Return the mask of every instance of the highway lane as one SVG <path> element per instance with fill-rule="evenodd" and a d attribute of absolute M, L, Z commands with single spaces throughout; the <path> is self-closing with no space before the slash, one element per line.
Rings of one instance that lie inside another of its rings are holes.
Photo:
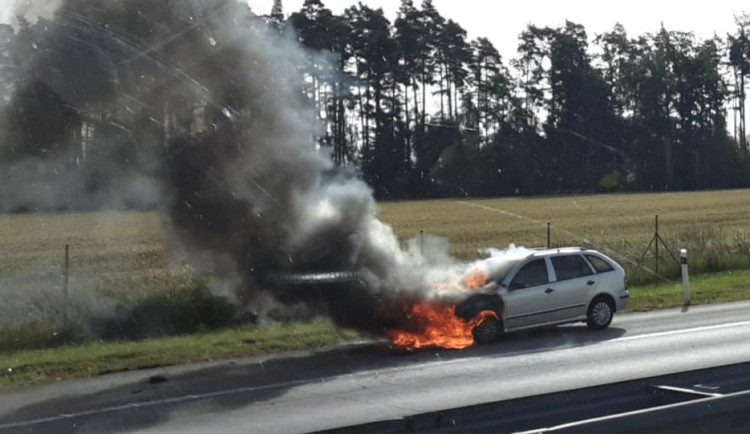
<path fill-rule="evenodd" d="M 438 410 L 671 373 L 750 361 L 750 301 L 617 316 L 609 330 L 595 332 L 578 325 L 508 336 L 496 344 L 459 351 L 428 350 L 411 353 L 392 351 L 381 345 L 351 348 L 304 357 L 239 360 L 208 365 L 112 375 L 95 379 L 72 381 L 0 394 L 0 432 L 113 432 L 124 431 L 197 433 L 206 431 L 275 433 L 306 432 Z M 144 380 L 159 372 L 169 381 L 152 385 Z"/>

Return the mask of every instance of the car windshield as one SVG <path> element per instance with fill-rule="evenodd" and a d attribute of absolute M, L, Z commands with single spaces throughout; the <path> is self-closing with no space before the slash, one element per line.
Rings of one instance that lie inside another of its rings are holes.
<path fill-rule="evenodd" d="M 626 2 L 552 1 L 516 2 L 425 0 L 1 0 L 0 15 L 0 432 L 219 431 L 299 432 L 343 430 L 366 423 L 465 424 L 469 405 L 500 403 L 507 412 L 522 399 L 569 391 L 569 397 L 617 395 L 588 389 L 627 380 L 665 387 L 638 400 L 630 410 L 728 395 L 741 388 L 687 376 L 668 384 L 650 379 L 742 363 L 750 328 L 743 313 L 750 274 L 750 151 L 746 109 L 750 72 L 750 16 L 736 0 L 691 5 L 674 1 Z M 518 432 L 568 423 L 559 413 L 545 418 L 502 416 L 511 425 L 496 431 Z"/>
<path fill-rule="evenodd" d="M 488 274 L 488 280 L 499 284 L 502 282 L 514 266 L 518 265 L 519 260 L 506 259 L 500 258 L 491 258 L 486 261 L 486 266 L 489 271 Z"/>

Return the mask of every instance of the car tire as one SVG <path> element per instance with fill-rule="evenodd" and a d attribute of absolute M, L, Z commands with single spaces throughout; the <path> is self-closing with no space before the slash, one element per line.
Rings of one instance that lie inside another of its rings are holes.
<path fill-rule="evenodd" d="M 490 317 L 485 319 L 472 329 L 472 333 L 475 343 L 480 344 L 487 344 L 497 340 L 501 334 L 502 324 L 498 319 Z"/>
<path fill-rule="evenodd" d="M 609 326 L 613 318 L 615 311 L 615 306 L 611 298 L 604 296 L 599 296 L 594 299 L 589 306 L 587 313 L 587 324 L 589 328 L 598 330 L 605 329 Z"/>

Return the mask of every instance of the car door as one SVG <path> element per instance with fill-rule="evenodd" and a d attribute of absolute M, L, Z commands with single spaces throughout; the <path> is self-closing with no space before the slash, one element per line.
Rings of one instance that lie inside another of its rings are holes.
<path fill-rule="evenodd" d="M 552 312 L 555 308 L 554 292 L 550 286 L 549 266 L 545 258 L 538 258 L 525 264 L 507 281 L 506 306 L 506 327 L 511 330 L 548 322 L 553 320 Z"/>
<path fill-rule="evenodd" d="M 553 285 L 559 309 L 555 313 L 555 320 L 564 321 L 586 316 L 587 304 L 596 288 L 598 283 L 594 271 L 580 254 L 554 256 L 550 258 L 554 274 L 555 281 Z"/>

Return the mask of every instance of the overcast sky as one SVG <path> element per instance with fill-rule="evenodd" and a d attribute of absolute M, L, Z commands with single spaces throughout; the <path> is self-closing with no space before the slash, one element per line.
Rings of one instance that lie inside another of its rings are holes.
<path fill-rule="evenodd" d="M 567 19 L 584 25 L 590 37 L 611 30 L 617 21 L 624 25 L 630 36 L 657 31 L 662 21 L 668 30 L 692 31 L 701 38 L 709 38 L 716 34 L 723 37 L 734 29 L 734 15 L 750 9 L 747 2 L 736 0 L 719 0 L 695 2 L 690 1 L 656 0 L 595 1 L 589 0 L 529 0 L 517 2 L 505 2 L 489 0 L 432 0 L 441 15 L 458 22 L 468 31 L 470 39 L 482 36 L 489 38 L 505 58 L 515 57 L 518 36 L 528 23 L 533 23 L 540 26 L 559 26 Z M 360 0 L 372 8 L 382 7 L 388 18 L 394 20 L 401 0 Z M 341 13 L 346 8 L 355 4 L 357 0 L 322 0 L 335 13 Z M 256 14 L 266 14 L 270 11 L 273 0 L 247 0 Z M 284 11 L 287 15 L 301 8 L 303 0 L 283 0 Z M 414 0 L 415 5 L 420 5 L 422 0 Z"/>

